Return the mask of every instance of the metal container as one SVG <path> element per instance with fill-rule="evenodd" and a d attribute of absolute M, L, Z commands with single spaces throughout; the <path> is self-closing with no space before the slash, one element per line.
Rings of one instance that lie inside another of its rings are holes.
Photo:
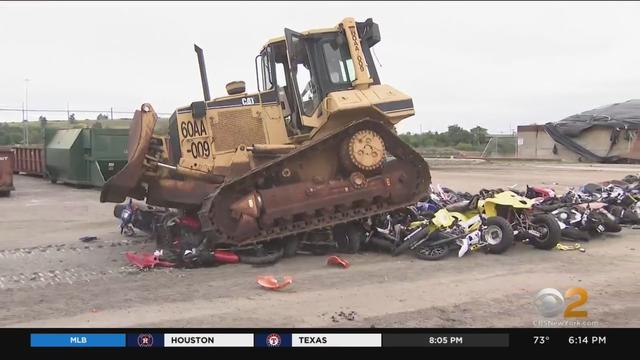
<path fill-rule="evenodd" d="M 14 155 L 12 149 L 8 147 L 0 147 L 0 196 L 8 196 L 12 190 L 15 190 L 13 183 L 13 169 Z"/>
<path fill-rule="evenodd" d="M 128 129 L 105 129 L 83 128 L 81 129 L 69 129 L 45 132 L 45 139 L 46 147 L 45 172 L 52 182 L 62 182 L 77 185 L 101 187 L 105 182 L 125 165 L 128 159 L 127 149 L 128 137 Z"/>
<path fill-rule="evenodd" d="M 44 176 L 44 153 L 42 145 L 17 145 L 13 147 L 15 159 L 14 166 L 14 172 L 32 175 Z"/>

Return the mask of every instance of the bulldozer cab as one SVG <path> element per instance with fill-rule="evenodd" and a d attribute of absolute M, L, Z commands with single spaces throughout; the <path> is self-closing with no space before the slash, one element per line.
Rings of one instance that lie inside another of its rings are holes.
<path fill-rule="evenodd" d="M 329 93 L 363 87 L 380 83 L 377 72 L 371 57 L 371 47 L 380 40 L 378 26 L 370 19 L 361 23 L 357 23 L 348 17 L 335 28 L 298 33 L 290 29 L 285 29 L 285 37 L 273 40 L 264 47 L 260 55 L 261 69 L 257 75 L 259 92 L 276 88 L 282 109 L 288 135 L 292 137 L 308 133 L 319 125 L 317 119 L 323 115 L 319 106 Z"/>

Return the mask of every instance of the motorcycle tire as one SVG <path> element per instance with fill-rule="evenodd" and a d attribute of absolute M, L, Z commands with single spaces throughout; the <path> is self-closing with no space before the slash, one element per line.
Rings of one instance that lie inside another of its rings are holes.
<path fill-rule="evenodd" d="M 390 241 L 373 236 L 370 240 L 369 243 L 374 245 L 377 248 L 383 250 L 387 252 L 391 252 L 393 249 L 393 245 Z"/>
<path fill-rule="evenodd" d="M 300 242 L 298 236 L 294 235 L 292 236 L 287 237 L 282 241 L 284 241 L 283 248 L 284 250 L 283 257 L 288 258 L 295 256 L 297 253 L 298 248 Z"/>
<path fill-rule="evenodd" d="M 416 234 L 412 240 L 405 241 L 397 247 L 392 251 L 392 256 L 397 256 L 405 252 L 414 244 L 418 241 L 422 239 L 423 237 L 428 236 L 428 228 L 425 226 Z M 435 240 L 439 237 L 436 236 L 441 233 L 438 232 L 432 236 L 434 238 L 431 240 Z"/>
<path fill-rule="evenodd" d="M 581 241 L 588 241 L 592 238 L 591 237 L 588 232 L 578 229 L 574 227 L 567 227 L 561 230 L 561 234 L 562 238 L 565 238 L 570 240 Z"/>
<path fill-rule="evenodd" d="M 259 255 L 238 255 L 239 257 L 240 263 L 255 265 L 267 265 L 275 263 L 283 257 L 284 253 L 284 248 L 279 248 L 279 249 L 267 252 L 263 254 Z"/>
<path fill-rule="evenodd" d="M 621 225 L 618 223 L 609 219 L 607 219 L 603 221 L 603 224 L 605 228 L 605 232 L 620 232 L 622 229 Z"/>
<path fill-rule="evenodd" d="M 501 254 L 508 250 L 514 244 L 514 234 L 511 226 L 505 218 L 497 216 L 487 218 L 485 225 L 485 229 L 482 235 L 484 240 L 488 243 L 486 247 L 487 252 L 494 254 Z M 499 239 L 489 238 L 486 236 L 490 236 L 489 231 L 492 231 L 493 235 L 499 233 Z"/>
<path fill-rule="evenodd" d="M 114 209 L 113 214 L 115 218 L 120 219 L 123 211 L 127 206 L 127 204 L 118 204 L 114 206 Z"/>
<path fill-rule="evenodd" d="M 529 240 L 533 246 L 539 249 L 545 250 L 549 250 L 555 248 L 559 241 L 561 236 L 561 229 L 556 219 L 552 215 L 547 214 L 537 215 L 532 218 L 531 222 L 536 225 L 540 225 L 546 227 L 547 233 L 543 240 L 536 237 L 531 237 Z"/>
<path fill-rule="evenodd" d="M 353 254 L 358 252 L 362 244 L 366 238 L 366 234 L 363 227 L 358 223 L 353 223 L 335 225 L 333 231 L 333 235 L 341 252 Z"/>
<path fill-rule="evenodd" d="M 626 210 L 623 215 L 622 218 L 625 224 L 631 224 L 635 225 L 640 224 L 640 218 L 637 214 L 632 211 L 628 210 Z"/>
<path fill-rule="evenodd" d="M 450 251 L 450 247 L 447 245 L 439 245 L 435 246 L 430 246 L 420 247 L 416 250 L 414 254 L 418 259 L 432 261 L 439 260 L 447 256 Z"/>

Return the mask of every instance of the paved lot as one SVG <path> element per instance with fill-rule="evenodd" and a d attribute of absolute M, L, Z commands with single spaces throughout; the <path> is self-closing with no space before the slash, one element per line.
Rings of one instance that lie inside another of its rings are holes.
<path fill-rule="evenodd" d="M 143 273 L 128 266 L 122 254 L 129 250 L 153 250 L 153 244 L 144 242 L 144 238 L 122 238 L 112 213 L 113 204 L 100 204 L 98 191 L 51 184 L 41 179 L 25 176 L 15 176 L 16 190 L 10 198 L 0 198 L 0 326 L 116 327 L 172 326 L 177 327 L 307 327 L 315 326 L 378 327 L 530 327 L 542 318 L 531 303 L 539 289 L 550 287 L 564 291 L 571 287 L 584 287 L 589 293 L 588 302 L 580 308 L 588 310 L 588 320 L 600 326 L 640 327 L 640 230 L 625 229 L 620 233 L 593 240 L 584 244 L 586 251 L 541 251 L 519 243 L 503 255 L 472 254 L 459 259 L 453 256 L 438 262 L 420 261 L 408 255 L 400 257 L 371 253 L 344 256 L 353 264 L 346 270 L 325 266 L 325 257 L 301 255 L 269 267 L 258 268 L 247 265 L 228 265 L 215 268 L 186 270 L 164 268 Z M 571 165 L 536 163 L 434 162 L 432 166 L 433 182 L 466 191 L 526 184 L 550 185 L 560 191 L 585 182 L 613 179 L 640 172 L 640 167 Z M 260 274 L 292 275 L 295 283 L 284 292 L 270 292 L 260 289 L 254 281 Z M 86 244 L 77 239 L 86 235 L 97 235 L 99 240 Z M 340 313 L 353 315 L 352 321 Z"/>

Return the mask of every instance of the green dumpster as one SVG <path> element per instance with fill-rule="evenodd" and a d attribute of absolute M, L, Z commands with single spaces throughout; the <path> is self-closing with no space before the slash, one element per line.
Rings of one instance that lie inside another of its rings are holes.
<path fill-rule="evenodd" d="M 52 182 L 62 182 L 76 185 L 101 187 L 108 179 L 124 167 L 128 158 L 127 150 L 128 136 L 128 129 L 80 128 L 82 129 L 48 129 L 45 133 L 45 166 L 46 174 Z"/>

